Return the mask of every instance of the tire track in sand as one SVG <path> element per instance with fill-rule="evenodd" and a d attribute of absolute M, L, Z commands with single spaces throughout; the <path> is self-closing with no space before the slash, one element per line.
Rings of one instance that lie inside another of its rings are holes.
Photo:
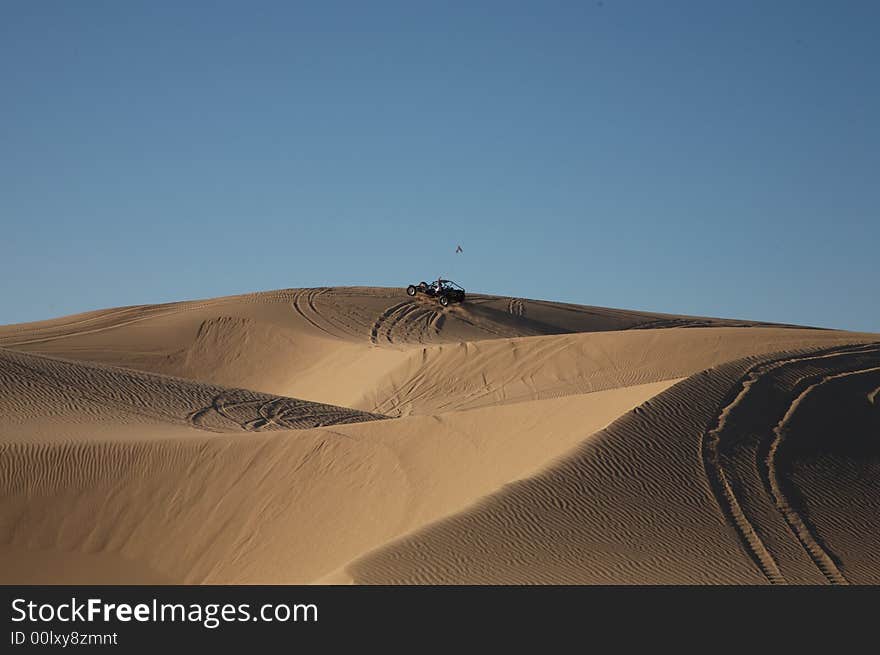
<path fill-rule="evenodd" d="M 375 345 L 413 342 L 424 343 L 430 340 L 429 336 L 439 334 L 446 320 L 445 313 L 412 300 L 407 300 L 386 308 L 376 319 L 370 330 L 370 341 Z"/>
<path fill-rule="evenodd" d="M 778 452 L 783 442 L 788 435 L 790 422 L 804 400 L 817 389 L 834 380 L 857 375 L 880 371 L 880 367 L 870 368 L 844 372 L 823 376 L 819 381 L 809 384 L 793 401 L 782 418 L 773 429 L 773 437 L 767 456 L 764 461 L 766 478 L 771 496 L 777 509 L 786 521 L 794 535 L 830 584 L 837 585 L 845 585 L 849 582 L 832 557 L 825 549 L 813 533 L 807 522 L 796 509 L 786 496 L 777 461 Z"/>
<path fill-rule="evenodd" d="M 331 299 L 329 302 L 331 311 L 327 312 L 321 310 L 317 307 L 316 299 L 320 297 L 332 297 L 331 289 L 326 287 L 315 288 L 298 290 L 293 297 L 291 304 L 296 313 L 314 327 L 325 334 L 340 339 L 349 340 L 353 337 L 357 339 L 362 339 L 362 326 L 339 320 L 339 317 L 332 310 L 334 306 Z M 343 316 L 343 311 L 337 313 Z"/>
<path fill-rule="evenodd" d="M 285 397 L 265 395 L 245 390 L 229 390 L 214 397 L 211 404 L 190 413 L 187 418 L 192 427 L 213 431 L 241 430 L 247 432 L 255 432 L 267 430 L 282 430 L 305 429 L 333 425 L 361 422 L 386 418 L 379 415 L 349 408 Z"/>
<path fill-rule="evenodd" d="M 700 446 L 706 476 L 721 511 L 726 521 L 734 527 L 743 546 L 770 584 L 785 584 L 786 581 L 777 563 L 747 517 L 740 504 L 721 461 L 720 448 L 722 437 L 728 418 L 733 410 L 743 399 L 757 379 L 753 370 L 760 368 L 760 364 L 747 374 L 746 378 L 742 380 L 739 392 L 730 403 L 723 408 L 716 418 L 714 426 L 703 435 Z"/>
<path fill-rule="evenodd" d="M 321 320 L 321 316 L 314 304 L 314 297 L 324 290 L 317 287 L 317 289 L 304 289 L 297 292 L 294 297 L 291 304 L 294 310 L 305 320 L 314 327 L 322 332 L 336 336 L 329 330 L 328 330 Z"/>
<path fill-rule="evenodd" d="M 406 307 L 413 307 L 412 301 L 407 300 L 388 307 L 379 315 L 373 324 L 370 331 L 370 340 L 374 345 L 378 345 L 381 332 L 387 341 L 391 344 L 390 332 L 392 327 L 385 325 L 390 323 L 391 326 L 400 320 L 397 315 L 403 312 L 412 311 Z"/>
<path fill-rule="evenodd" d="M 785 584 L 786 580 L 775 559 L 746 514 L 735 491 L 735 487 L 722 462 L 721 449 L 731 414 L 746 401 L 752 388 L 764 377 L 784 367 L 811 361 L 864 353 L 876 352 L 876 344 L 837 347 L 755 364 L 740 378 L 739 390 L 728 404 L 724 406 L 711 427 L 704 434 L 700 443 L 700 449 L 706 475 L 721 512 L 736 531 L 742 544 L 770 584 Z M 802 546 L 826 578 L 835 585 L 841 579 L 846 582 L 841 573 L 835 574 L 836 565 L 828 554 L 820 555 L 824 550 L 811 535 L 802 531 L 800 535 L 792 526 L 792 522 L 806 526 L 805 522 L 787 502 L 781 500 L 784 496 L 771 493 L 771 498 Z M 805 391 L 788 407 L 780 424 L 784 423 L 793 413 L 792 407 L 804 396 Z M 775 469 L 771 472 L 765 469 L 761 477 L 766 480 L 776 475 Z M 791 514 L 787 517 L 780 508 L 780 502 L 789 507 Z M 774 455 L 778 447 L 778 443 L 770 448 Z M 763 463 L 766 467 L 771 458 L 768 458 Z M 836 374 L 828 377 L 839 377 L 844 374 Z M 826 565 L 826 558 L 834 569 Z"/>

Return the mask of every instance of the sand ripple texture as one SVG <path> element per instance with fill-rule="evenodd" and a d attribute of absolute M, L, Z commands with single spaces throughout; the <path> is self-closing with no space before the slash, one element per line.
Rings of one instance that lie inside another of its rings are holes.
<path fill-rule="evenodd" d="M 0 386 L 3 390 L 0 406 L 3 418 L 0 442 L 16 440 L 15 425 L 21 435 L 36 433 L 43 438 L 63 438 L 66 424 L 70 426 L 70 433 L 81 437 L 88 432 L 72 427 L 103 423 L 114 424 L 174 426 L 218 433 L 247 432 L 276 429 L 300 429 L 386 418 L 347 408 L 283 397 L 272 396 L 243 389 L 228 389 L 183 379 L 97 364 L 71 361 L 50 357 L 0 349 Z M 38 434 L 41 423 L 47 425 L 53 434 Z"/>

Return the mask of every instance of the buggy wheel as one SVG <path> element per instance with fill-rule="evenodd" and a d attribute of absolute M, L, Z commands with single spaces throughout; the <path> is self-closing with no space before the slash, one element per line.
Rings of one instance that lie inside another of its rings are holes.
<path fill-rule="evenodd" d="M 439 302 L 442 307 L 447 307 L 449 304 L 449 298 L 445 295 L 441 295 L 439 298 Z"/>
<path fill-rule="evenodd" d="M 424 292 L 427 290 L 428 286 L 426 282 L 423 281 L 419 283 L 418 288 L 420 291 Z"/>
<path fill-rule="evenodd" d="M 416 287 L 410 284 L 407 288 L 407 294 L 410 296 L 415 296 L 416 294 Z"/>

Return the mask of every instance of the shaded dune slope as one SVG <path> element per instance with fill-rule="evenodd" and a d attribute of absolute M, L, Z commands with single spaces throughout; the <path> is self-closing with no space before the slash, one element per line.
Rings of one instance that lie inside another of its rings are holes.
<path fill-rule="evenodd" d="M 96 424 L 151 424 L 164 427 L 175 426 L 222 433 L 271 429 L 297 429 L 378 419 L 384 417 L 347 408 L 258 393 L 243 389 L 224 388 L 181 379 L 91 363 L 73 361 L 0 349 L 0 413 L 3 417 L 0 443 L 15 438 L 88 438 Z"/>

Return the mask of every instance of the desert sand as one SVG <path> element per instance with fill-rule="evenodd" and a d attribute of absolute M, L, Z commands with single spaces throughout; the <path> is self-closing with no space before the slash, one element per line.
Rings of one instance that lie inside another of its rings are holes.
<path fill-rule="evenodd" d="M 428 297 L 409 298 L 403 289 L 359 287 L 286 290 L 170 304 L 131 306 L 0 328 L 0 583 L 537 584 L 817 584 L 880 583 L 880 335 L 723 319 L 681 316 L 481 295 L 445 309 Z"/>

